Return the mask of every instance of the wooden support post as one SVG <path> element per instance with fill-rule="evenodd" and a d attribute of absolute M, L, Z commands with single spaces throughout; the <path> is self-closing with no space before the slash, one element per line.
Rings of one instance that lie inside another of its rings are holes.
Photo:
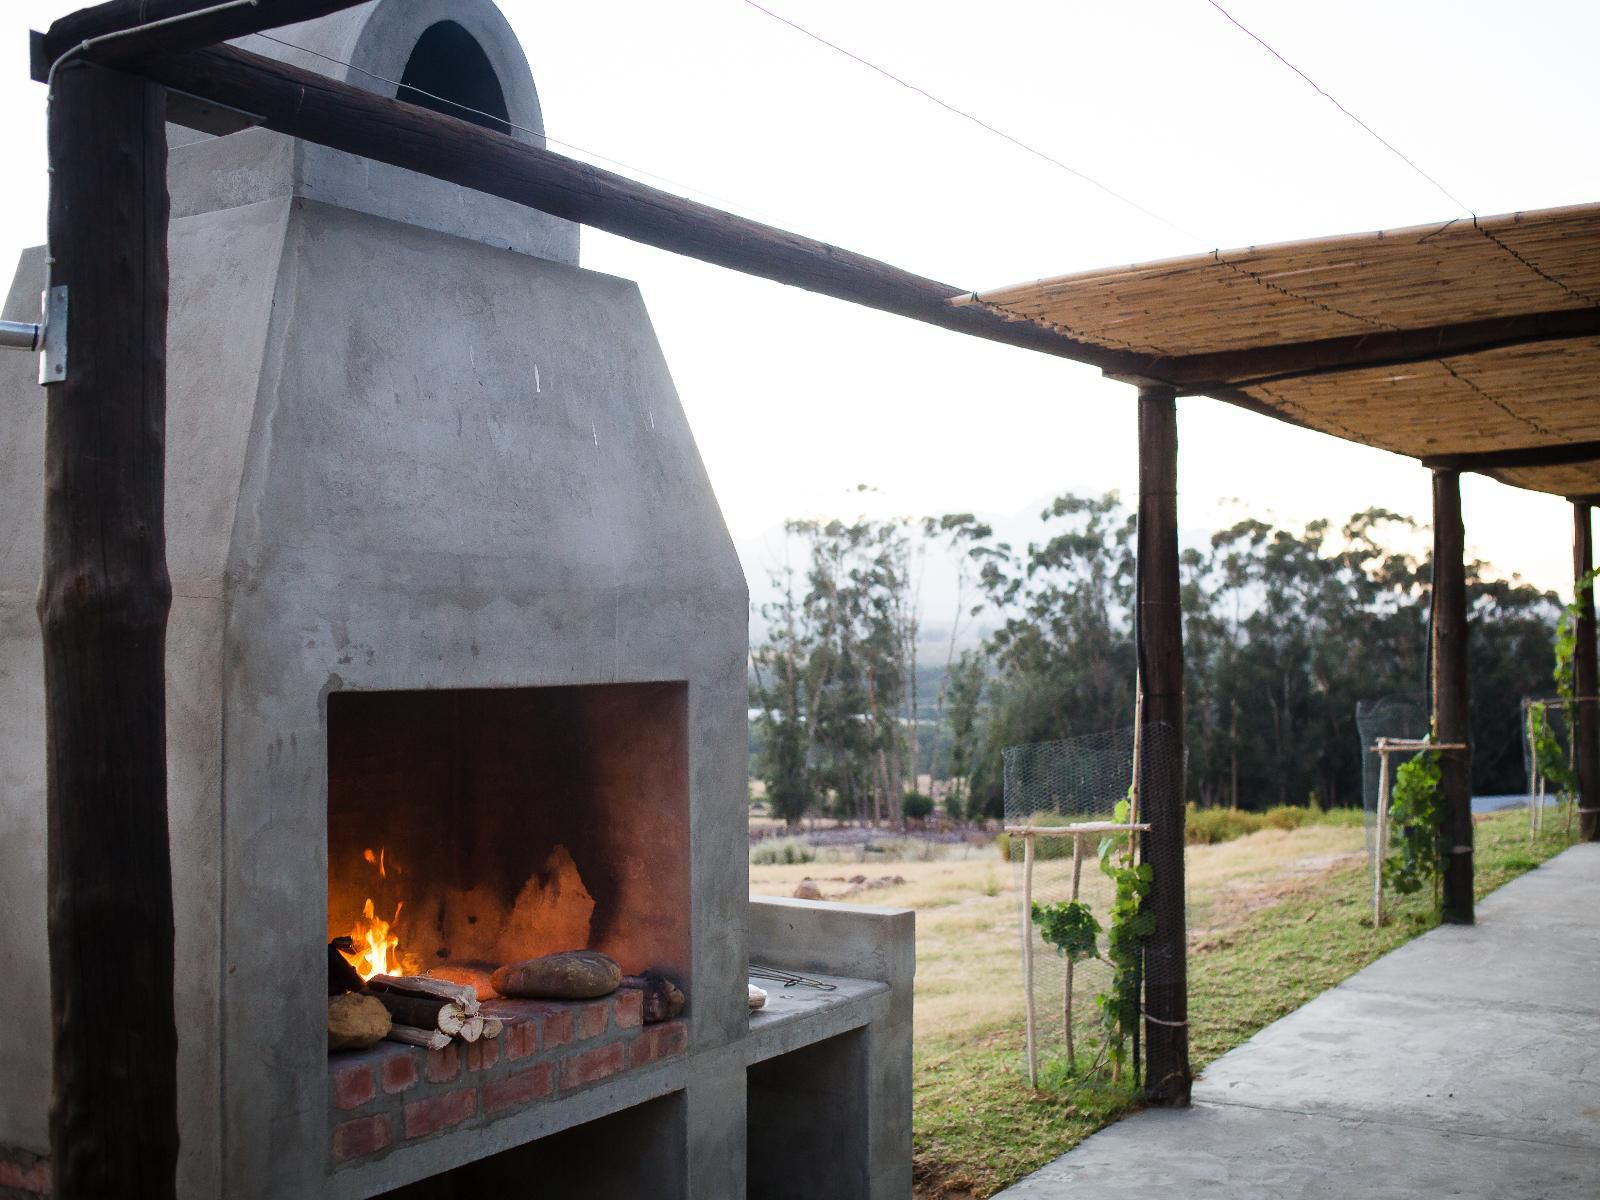
<path fill-rule="evenodd" d="M 905 272 L 846 250 L 698 204 L 482 127 L 232 47 L 141 60 L 140 70 L 169 87 L 258 116 L 265 128 L 431 176 L 682 255 L 975 336 L 1114 369 L 1153 369 L 1152 359 L 1076 340 L 1035 322 L 1008 318 L 979 305 L 951 303 L 964 289 Z"/>
<path fill-rule="evenodd" d="M 54 1072 L 50 1125 L 55 1200 L 169 1200 L 174 1194 L 178 1144 L 173 909 L 166 798 L 164 646 L 170 595 L 164 540 L 164 440 L 168 283 L 165 94 L 159 86 L 105 68 L 69 63 L 58 72 L 48 115 L 50 285 L 69 288 L 69 362 L 65 379 L 47 388 L 43 576 L 39 596 L 45 674 L 48 855 L 48 920 Z"/>
<path fill-rule="evenodd" d="M 1596 618 L 1592 583 L 1576 597 L 1578 617 L 1576 622 L 1575 671 L 1576 713 L 1568 712 L 1569 729 L 1576 748 L 1577 798 L 1580 840 L 1600 841 L 1600 703 L 1594 699 L 1600 692 L 1600 672 L 1597 668 Z M 1574 503 L 1574 559 L 1575 581 L 1584 582 L 1593 568 L 1593 547 L 1590 504 Z"/>
<path fill-rule="evenodd" d="M 1438 468 L 1433 475 L 1434 526 L 1433 561 L 1434 738 L 1440 743 L 1464 743 L 1468 748 L 1441 752 L 1441 779 L 1443 798 L 1441 833 L 1444 862 L 1442 886 L 1442 919 L 1448 923 L 1471 924 L 1474 920 L 1468 637 L 1464 558 L 1464 531 L 1461 512 L 1459 471 Z"/>
<path fill-rule="evenodd" d="M 1143 701 L 1140 758 L 1140 819 L 1151 824 L 1143 839 L 1143 861 L 1151 865 L 1155 876 L 1145 903 L 1157 926 L 1146 944 L 1144 979 L 1146 1102 L 1156 1105 L 1188 1105 L 1192 1080 L 1188 1052 L 1184 854 L 1183 660 L 1176 503 L 1177 441 L 1175 391 L 1164 387 L 1143 387 L 1139 392 L 1138 639 Z"/>

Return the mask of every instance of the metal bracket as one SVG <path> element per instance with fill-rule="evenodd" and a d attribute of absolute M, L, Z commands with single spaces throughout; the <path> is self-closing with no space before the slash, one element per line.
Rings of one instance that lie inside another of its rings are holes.
<path fill-rule="evenodd" d="M 54 286 L 42 295 L 42 346 L 39 361 L 39 382 L 41 386 L 63 382 L 68 375 L 68 286 Z"/>

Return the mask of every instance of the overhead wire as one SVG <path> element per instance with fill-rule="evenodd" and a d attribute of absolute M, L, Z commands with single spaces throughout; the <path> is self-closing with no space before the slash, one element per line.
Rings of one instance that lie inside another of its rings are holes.
<path fill-rule="evenodd" d="M 1217 0 L 1205 0 L 1209 5 L 1285 67 L 1295 74 L 1337 109 L 1458 207 L 1476 218 L 1475 210 L 1451 192 L 1433 176 L 1315 81 L 1303 70 L 1278 51 L 1262 37 L 1246 26 Z"/>
<path fill-rule="evenodd" d="M 1150 209 L 1094 177 L 1047 152 L 1017 137 L 976 115 L 948 102 L 925 88 L 830 40 L 810 29 L 752 0 L 743 0 L 746 5 L 863 66 L 896 84 L 921 96 L 949 112 L 1080 180 L 1135 211 L 1185 236 L 1200 241 L 1207 240 L 1191 230 Z"/>

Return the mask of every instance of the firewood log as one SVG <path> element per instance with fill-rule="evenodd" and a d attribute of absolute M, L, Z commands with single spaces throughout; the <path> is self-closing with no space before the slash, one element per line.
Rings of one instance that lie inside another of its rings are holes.
<path fill-rule="evenodd" d="M 675 1018 L 682 1012 L 686 1002 L 683 992 L 664 976 L 658 973 L 649 973 L 642 976 L 629 976 L 622 979 L 621 987 L 643 991 L 643 1021 L 647 1024 L 657 1023 Z"/>
<path fill-rule="evenodd" d="M 429 976 L 402 976 L 376 975 L 367 981 L 367 988 L 376 993 L 392 993 L 430 999 L 440 999 L 458 1004 L 466 1015 L 471 1016 L 479 1011 L 480 1002 L 476 989 L 471 986 Z"/>
<path fill-rule="evenodd" d="M 433 997 L 417 997 L 393 991 L 375 993 L 396 1023 L 422 1029 L 435 1028 L 450 1036 L 458 1034 L 467 1020 L 467 1015 L 458 1003 Z"/>
<path fill-rule="evenodd" d="M 482 1037 L 485 1040 L 494 1040 L 500 1036 L 504 1029 L 503 1021 L 499 1018 L 490 1016 L 484 1018 Z"/>
<path fill-rule="evenodd" d="M 486 1023 L 486 1019 L 480 1014 L 474 1014 L 467 1017 L 461 1028 L 456 1035 L 465 1043 L 473 1043 L 479 1040 L 483 1035 Z"/>
<path fill-rule="evenodd" d="M 452 1037 L 437 1029 L 427 1030 L 401 1024 L 392 1024 L 385 1040 L 436 1050 L 445 1049 L 450 1043 Z"/>
<path fill-rule="evenodd" d="M 590 999 L 608 995 L 617 990 L 622 980 L 622 971 L 614 960 L 599 952 L 581 950 L 562 952 L 502 966 L 493 973 L 492 986 L 501 996 L 540 999 Z"/>

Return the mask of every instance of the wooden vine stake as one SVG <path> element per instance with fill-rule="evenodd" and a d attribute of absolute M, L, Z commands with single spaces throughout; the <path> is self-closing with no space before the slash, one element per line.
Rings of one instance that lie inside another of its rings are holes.
<path fill-rule="evenodd" d="M 1004 827 L 1008 836 L 1022 838 L 1024 847 L 1021 927 L 1022 957 L 1025 991 L 1026 1048 L 1030 1086 L 1037 1086 L 1037 1017 L 1034 990 L 1035 975 L 1033 958 L 1032 903 L 1036 837 L 1072 837 L 1074 841 L 1074 860 L 1072 882 L 1072 900 L 1077 901 L 1080 891 L 1084 837 L 1124 833 L 1132 835 L 1148 830 L 1150 825 L 1124 822 L 1090 821 L 1064 826 L 1037 826 L 1030 824 Z M 1072 1011 L 1073 964 L 1070 957 L 1067 962 L 1065 1006 L 1068 1057 L 1073 1061 L 1074 1042 L 1071 1025 Z"/>
<path fill-rule="evenodd" d="M 1529 840 L 1532 845 L 1536 835 L 1536 816 L 1537 808 L 1540 803 L 1540 773 L 1537 752 L 1535 712 L 1543 713 L 1536 704 L 1529 704 L 1527 711 L 1527 731 L 1529 763 Z"/>
<path fill-rule="evenodd" d="M 1035 1014 L 1032 921 L 1032 897 L 1034 850 L 1033 831 L 1022 831 L 1024 839 L 1024 874 L 1022 936 L 1022 950 L 1025 981 L 1026 1029 L 1026 1046 L 1030 1087 L 1037 1087 L 1036 1012 Z"/>
<path fill-rule="evenodd" d="M 1385 739 L 1380 738 L 1376 748 L 1380 758 L 1380 778 L 1375 829 L 1374 855 L 1373 916 L 1374 929 L 1380 928 L 1383 920 L 1383 867 L 1387 849 L 1388 833 L 1387 827 L 1390 781 L 1390 762 Z"/>
<path fill-rule="evenodd" d="M 1068 957 L 1066 966 L 1064 1000 L 1065 1037 L 1069 1064 L 1075 1069 L 1076 1059 L 1073 1023 L 1074 959 Z M 1071 900 L 1076 903 L 1079 897 L 1083 849 L 1083 834 L 1076 834 L 1073 839 L 1074 845 Z"/>
<path fill-rule="evenodd" d="M 1375 827 L 1373 909 L 1373 929 L 1380 928 L 1383 920 L 1383 867 L 1389 840 L 1389 816 L 1393 777 L 1389 756 L 1394 753 L 1453 752 L 1466 751 L 1466 743 L 1439 743 L 1427 740 L 1396 739 L 1379 737 L 1371 750 L 1380 755 L 1380 778 Z"/>

